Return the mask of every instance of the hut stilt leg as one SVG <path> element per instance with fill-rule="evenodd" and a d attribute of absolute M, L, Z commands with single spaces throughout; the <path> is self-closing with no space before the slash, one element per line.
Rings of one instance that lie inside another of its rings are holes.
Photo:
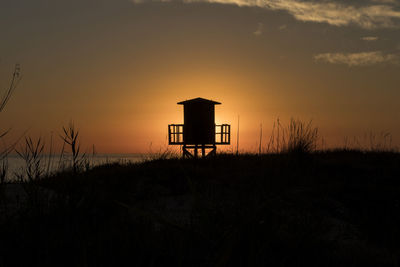
<path fill-rule="evenodd" d="M 182 157 L 185 158 L 190 158 L 194 156 L 187 150 L 186 146 L 183 146 L 182 150 L 183 152 Z"/>
<path fill-rule="evenodd" d="M 216 156 L 216 146 L 214 146 L 211 151 L 207 154 L 207 157 L 214 156 Z"/>

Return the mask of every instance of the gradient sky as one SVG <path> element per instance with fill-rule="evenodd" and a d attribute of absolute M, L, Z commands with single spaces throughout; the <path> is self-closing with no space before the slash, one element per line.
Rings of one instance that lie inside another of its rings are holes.
<path fill-rule="evenodd" d="M 216 123 L 231 123 L 235 141 L 237 118 L 240 114 L 240 147 L 244 150 L 256 151 L 260 128 L 263 124 L 265 146 L 274 121 L 278 117 L 285 123 L 292 117 L 313 121 L 329 146 L 343 146 L 346 135 L 350 140 L 355 136 L 362 142 L 367 142 L 363 135 L 391 132 L 394 147 L 400 144 L 400 0 L 334 0 L 330 1 L 288 0 L 192 0 L 181 1 L 111 0 L 2 0 L 0 4 L 0 87 L 7 88 L 15 62 L 21 64 L 23 77 L 19 86 L 6 108 L 0 115 L 2 129 L 13 128 L 5 142 L 11 142 L 25 131 L 33 137 L 42 136 L 49 142 L 50 135 L 59 135 L 62 126 L 73 120 L 81 132 L 83 148 L 90 147 L 94 144 L 99 152 L 112 153 L 130 153 L 155 151 L 166 146 L 167 124 L 183 122 L 182 109 L 176 102 L 196 97 L 203 97 L 222 102 L 216 109 Z"/>

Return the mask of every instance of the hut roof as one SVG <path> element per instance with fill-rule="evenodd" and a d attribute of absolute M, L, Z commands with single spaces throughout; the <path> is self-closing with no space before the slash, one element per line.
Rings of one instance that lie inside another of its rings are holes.
<path fill-rule="evenodd" d="M 218 102 L 202 98 L 199 97 L 197 98 L 192 99 L 179 102 L 176 104 L 186 105 L 184 104 L 201 103 L 207 103 L 217 105 L 222 103 Z"/>

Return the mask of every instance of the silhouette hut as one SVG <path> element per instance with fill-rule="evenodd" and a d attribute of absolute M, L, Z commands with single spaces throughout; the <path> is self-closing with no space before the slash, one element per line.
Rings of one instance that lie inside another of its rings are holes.
<path fill-rule="evenodd" d="M 196 98 L 176 103 L 184 106 L 184 124 L 172 124 L 168 125 L 168 129 L 169 145 L 183 145 L 182 149 L 184 158 L 193 157 L 198 158 L 198 149 L 201 149 L 202 158 L 208 155 L 215 155 L 216 151 L 216 145 L 230 145 L 230 125 L 226 124 L 218 125 L 215 124 L 215 105 L 218 105 L 222 103 L 201 98 Z M 208 150 L 208 154 L 206 154 L 206 150 Z"/>

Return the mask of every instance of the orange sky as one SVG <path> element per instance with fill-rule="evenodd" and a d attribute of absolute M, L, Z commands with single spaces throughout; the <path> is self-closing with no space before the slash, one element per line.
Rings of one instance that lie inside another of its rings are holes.
<path fill-rule="evenodd" d="M 125 0 L 46 1 L 6 0 L 0 8 L 0 29 L 4 36 L 0 45 L 0 87 L 5 88 L 9 81 L 13 66 L 17 61 L 22 66 L 23 80 L 1 116 L 3 129 L 13 128 L 5 142 L 11 142 L 25 131 L 33 137 L 44 136 L 48 142 L 51 135 L 59 135 L 62 126 L 73 120 L 81 132 L 83 147 L 89 148 L 94 144 L 99 153 L 144 153 L 165 148 L 168 123 L 182 123 L 182 106 L 176 105 L 178 101 L 198 97 L 212 99 L 223 103 L 216 108 L 216 123 L 232 123 L 232 140 L 236 140 L 237 118 L 240 114 L 240 148 L 244 151 L 255 151 L 258 146 L 260 124 L 263 124 L 263 140 L 267 143 L 274 120 L 278 117 L 285 123 L 292 117 L 307 121 L 312 119 L 329 146 L 341 146 L 345 137 L 361 137 L 370 133 L 391 132 L 394 146 L 400 145 L 399 71 L 400 35 L 397 14 L 399 9 L 396 4 L 385 3 L 394 13 L 383 13 L 376 19 L 362 4 L 380 11 L 373 2 L 350 1 L 346 4 L 367 17 L 366 21 L 349 20 L 339 1 L 331 1 L 343 20 L 337 21 L 334 16 L 320 17 L 314 16 L 304 0 L 304 13 L 301 17 L 291 6 L 300 3 L 294 0 L 275 1 L 280 5 L 267 8 L 244 1 L 249 6 L 239 6 L 233 1 L 228 4 L 209 3 L 155 2 L 136 3 Z M 323 10 L 325 5 L 313 6 Z M 235 143 L 226 149 L 235 149 Z"/>

